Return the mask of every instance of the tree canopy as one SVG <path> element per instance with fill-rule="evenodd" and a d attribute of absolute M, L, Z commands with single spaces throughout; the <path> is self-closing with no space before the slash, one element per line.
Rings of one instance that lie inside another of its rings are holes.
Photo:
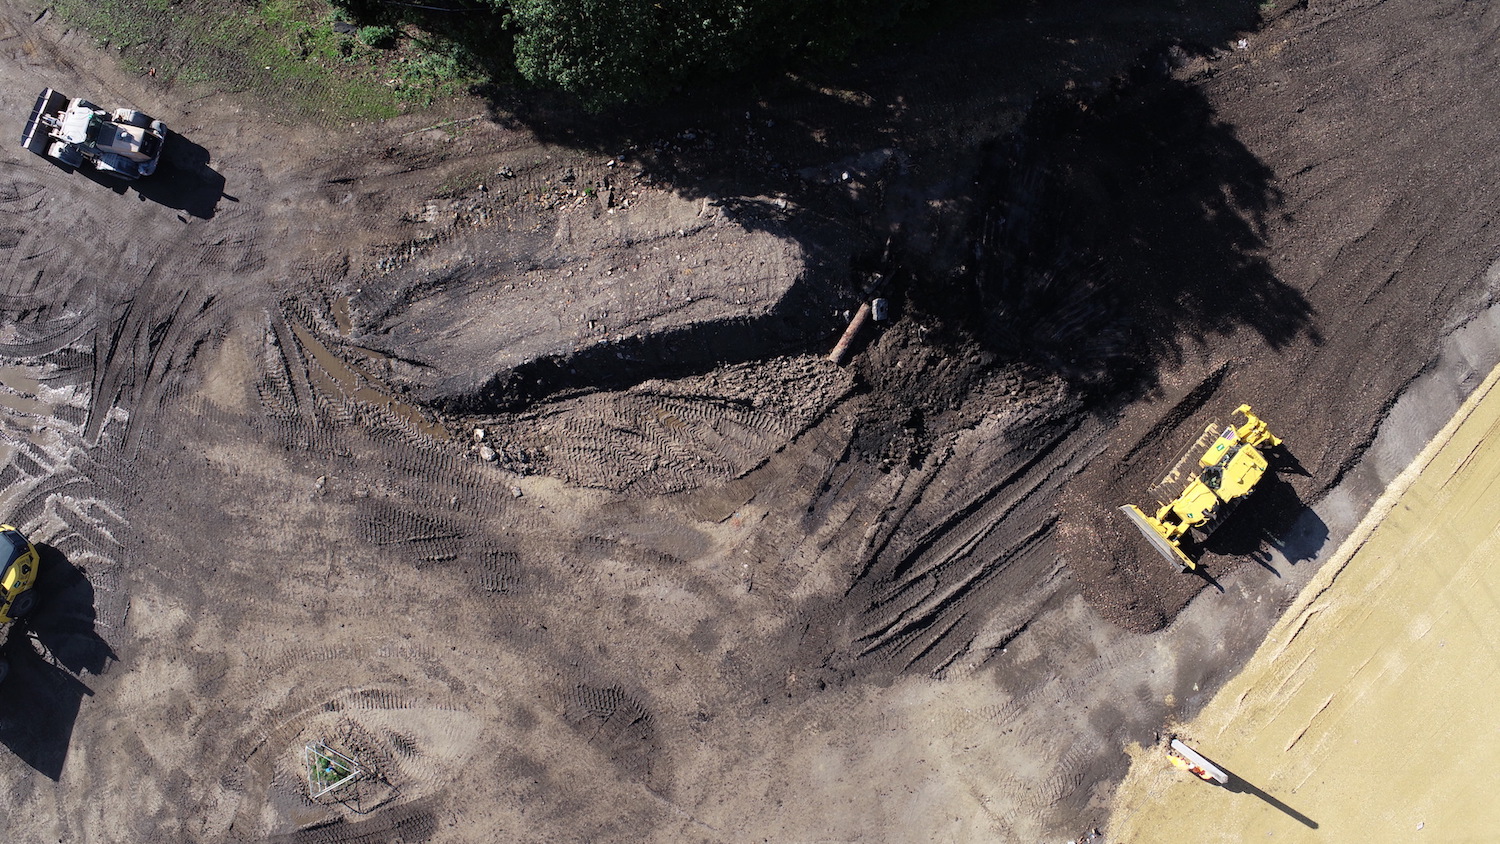
<path fill-rule="evenodd" d="M 481 68 L 508 68 L 532 84 L 568 91 L 590 106 L 659 99 L 699 82 L 795 60 L 840 57 L 859 39 L 888 26 L 903 15 L 929 4 L 927 0 L 637 0 L 483 0 L 480 7 L 389 3 L 384 0 L 333 0 L 363 22 L 406 21 L 460 45 Z M 431 4 L 465 0 L 427 0 Z"/>

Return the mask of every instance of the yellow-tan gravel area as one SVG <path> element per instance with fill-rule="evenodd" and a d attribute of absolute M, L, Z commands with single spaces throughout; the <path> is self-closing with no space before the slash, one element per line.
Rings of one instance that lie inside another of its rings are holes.
<path fill-rule="evenodd" d="M 1308 585 L 1245 667 L 1192 722 L 1175 726 L 1176 735 L 1232 774 L 1228 788 L 1211 786 L 1171 766 L 1162 748 L 1131 748 L 1132 768 L 1117 793 L 1106 840 L 1113 842 L 1237 842 L 1259 841 L 1464 842 L 1500 841 L 1500 798 L 1495 771 L 1500 750 L 1500 485 L 1500 374 L 1497 368 L 1375 506 L 1360 527 Z"/>

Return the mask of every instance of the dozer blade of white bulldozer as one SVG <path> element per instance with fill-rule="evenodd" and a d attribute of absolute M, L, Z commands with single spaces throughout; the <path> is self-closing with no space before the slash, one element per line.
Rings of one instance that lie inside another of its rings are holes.
<path fill-rule="evenodd" d="M 47 114 L 60 111 L 68 102 L 67 97 L 48 87 L 39 95 L 24 129 L 21 141 L 22 146 L 35 154 L 44 155 L 50 143 L 49 132 L 42 118 Z"/>

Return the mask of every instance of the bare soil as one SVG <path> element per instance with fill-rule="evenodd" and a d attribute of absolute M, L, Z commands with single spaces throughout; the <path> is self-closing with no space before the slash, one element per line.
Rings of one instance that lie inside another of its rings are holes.
<path fill-rule="evenodd" d="M 1500 16 L 1478 3 L 1316 2 L 1256 10 L 1244 4 L 1011 6 L 843 73 L 604 116 L 584 117 L 546 100 L 468 102 L 375 125 L 281 124 L 253 89 L 225 96 L 130 76 L 31 3 L 0 1 L 0 112 L 21 118 L 42 86 L 147 110 L 175 131 L 161 174 L 129 189 L 61 170 L 12 146 L 0 157 L 0 420 L 6 430 L 0 513 L 48 549 L 43 609 L 5 644 L 15 668 L 0 692 L 1 802 L 41 840 L 521 841 L 1066 840 L 1103 825 L 1129 740 L 1149 743 L 1167 719 L 1191 716 L 1248 655 L 1312 567 L 1380 490 L 1364 463 L 1381 422 L 1455 332 L 1494 303 L 1500 232 L 1491 224 Z M 1275 477 L 1202 550 L 1208 578 L 1178 576 L 1120 519 L 1204 426 L 1244 401 L 1286 439 Z M 299 752 L 312 739 L 354 754 L 371 773 L 339 802 L 307 799 Z M 859 302 L 877 295 L 892 305 L 840 368 L 823 359 Z M 1216 602 L 1212 618 L 1173 622 L 1192 600 Z"/>

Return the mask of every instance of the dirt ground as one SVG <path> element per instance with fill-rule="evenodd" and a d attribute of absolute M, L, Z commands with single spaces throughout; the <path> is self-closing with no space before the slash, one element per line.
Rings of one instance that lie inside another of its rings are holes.
<path fill-rule="evenodd" d="M 1160 747 L 1140 751 L 1118 798 L 1109 837 L 1116 841 L 1373 840 L 1477 841 L 1489 837 L 1500 816 L 1482 771 L 1495 748 L 1494 654 L 1497 570 L 1492 564 L 1500 524 L 1490 500 L 1500 462 L 1492 437 L 1500 422 L 1496 369 L 1442 435 L 1376 505 L 1364 524 L 1306 588 L 1241 674 L 1223 688 L 1199 716 L 1176 732 L 1234 776 L 1223 788 L 1210 787 L 1168 768 Z"/>
<path fill-rule="evenodd" d="M 380 124 L 278 123 L 255 90 L 216 94 L 125 75 L 90 42 L 25 1 L 0 0 L 0 111 L 20 121 L 43 86 L 148 110 L 175 131 L 162 173 L 128 190 L 60 170 L 12 145 L 0 156 L 0 421 L 6 432 L 0 513 L 47 547 L 43 610 L 5 645 L 15 667 L 0 693 L 4 811 L 46 841 L 738 841 L 1069 840 L 1105 824 L 1130 741 L 1149 745 L 1169 719 L 1191 718 L 1251 653 L 1312 571 L 1492 363 L 1500 227 L 1492 226 L 1500 11 L 1465 2 L 1315 2 L 1257 10 L 1252 4 L 1014 7 L 832 78 L 794 80 L 769 92 L 585 119 L 547 102 L 469 102 Z M 1136 501 L 1198 430 L 1247 401 L 1287 440 L 1273 481 L 1203 551 L 1209 579 L 1182 578 L 1144 548 L 1113 508 Z M 298 753 L 314 739 L 352 753 L 371 773 L 342 803 L 307 800 Z M 888 298 L 893 317 L 863 334 L 847 367 L 822 360 L 861 299 Z"/>

